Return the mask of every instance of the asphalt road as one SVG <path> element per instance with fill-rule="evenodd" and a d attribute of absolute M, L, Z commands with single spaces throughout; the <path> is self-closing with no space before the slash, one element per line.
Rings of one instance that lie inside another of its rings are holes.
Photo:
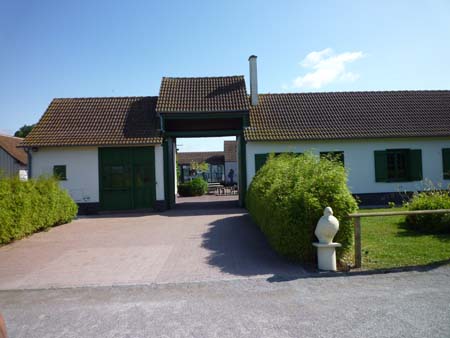
<path fill-rule="evenodd" d="M 0 310 L 5 315 L 10 338 L 87 337 L 251 337 L 409 337 L 450 337 L 450 267 L 446 266 L 429 271 L 333 277 L 313 277 L 284 281 L 280 279 L 246 279 L 210 282 L 167 284 L 160 285 L 9 291 L 0 291 Z"/>

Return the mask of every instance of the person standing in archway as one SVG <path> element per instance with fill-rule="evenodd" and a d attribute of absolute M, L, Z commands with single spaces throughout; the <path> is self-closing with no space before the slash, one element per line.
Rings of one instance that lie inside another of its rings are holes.
<path fill-rule="evenodd" d="M 230 185 L 232 186 L 234 183 L 234 171 L 231 167 L 228 174 L 228 176 Z"/>

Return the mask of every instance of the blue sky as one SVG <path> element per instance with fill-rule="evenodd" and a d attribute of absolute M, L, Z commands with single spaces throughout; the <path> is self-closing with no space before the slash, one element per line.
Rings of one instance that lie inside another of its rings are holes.
<path fill-rule="evenodd" d="M 22 125 L 36 123 L 53 97 L 121 96 L 157 95 L 162 76 L 207 76 L 241 74 L 248 75 L 248 56 L 255 53 L 258 57 L 259 91 L 267 92 L 427 89 L 450 89 L 450 43 L 450 0 L 421 1 L 261 1 L 92 1 L 46 1 L 0 0 L 0 132 L 12 133 Z M 221 150 L 222 142 L 190 140 L 183 150 Z"/>

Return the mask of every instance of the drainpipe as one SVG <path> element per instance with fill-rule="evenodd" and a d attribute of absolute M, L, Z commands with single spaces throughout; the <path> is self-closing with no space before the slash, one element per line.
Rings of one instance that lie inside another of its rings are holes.
<path fill-rule="evenodd" d="M 32 178 L 32 160 L 31 149 L 29 148 L 24 148 L 25 152 L 27 153 L 28 167 L 28 172 L 27 174 L 29 179 Z"/>

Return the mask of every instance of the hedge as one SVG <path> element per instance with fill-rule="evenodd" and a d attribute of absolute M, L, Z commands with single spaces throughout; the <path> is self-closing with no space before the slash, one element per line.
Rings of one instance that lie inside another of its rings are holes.
<path fill-rule="evenodd" d="M 450 214 L 426 214 L 424 215 L 408 215 L 406 218 L 406 224 L 409 228 L 423 232 L 430 233 L 450 233 Z M 425 192 L 415 193 L 412 198 L 407 204 L 409 211 L 420 210 L 450 209 L 450 191 L 442 191 L 436 190 Z"/>
<path fill-rule="evenodd" d="M 35 232 L 46 229 L 53 226 L 69 222 L 74 219 L 77 214 L 78 208 L 76 204 L 69 195 L 66 190 L 60 188 L 57 180 L 53 178 L 44 177 L 36 179 L 31 179 L 27 181 L 21 181 L 17 178 L 10 178 L 2 177 L 0 180 L 0 244 L 5 244 L 17 239 L 22 238 Z"/>
<path fill-rule="evenodd" d="M 178 194 L 183 197 L 194 196 L 200 196 L 205 194 L 208 190 L 208 183 L 203 179 L 199 177 L 197 177 L 188 182 L 179 184 L 178 187 Z"/>
<path fill-rule="evenodd" d="M 315 228 L 319 219 L 322 215 L 325 207 L 330 206 L 340 222 L 340 228 L 334 240 L 342 244 L 342 248 L 337 250 L 338 259 L 343 260 L 351 258 L 351 249 L 353 242 L 353 228 L 351 220 L 346 215 L 357 210 L 357 204 L 347 186 L 347 173 L 339 161 L 328 158 L 320 158 L 310 153 L 306 153 L 302 155 L 284 154 L 275 157 L 272 153 L 264 166 L 258 171 L 250 185 L 247 196 L 247 207 L 251 216 L 267 238 L 271 246 L 280 254 L 291 260 L 303 263 L 313 263 L 316 258 L 316 252 L 311 243 L 318 241 L 314 234 Z"/>

